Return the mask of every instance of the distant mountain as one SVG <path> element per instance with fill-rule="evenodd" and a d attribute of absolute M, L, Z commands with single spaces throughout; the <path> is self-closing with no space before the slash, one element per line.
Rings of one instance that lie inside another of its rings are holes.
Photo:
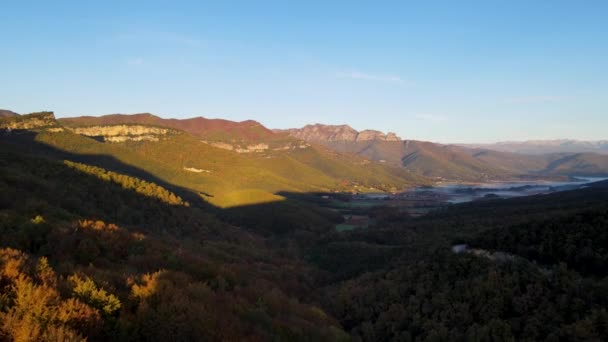
<path fill-rule="evenodd" d="M 483 149 L 416 141 L 405 141 L 405 154 L 402 160 L 403 166 L 414 173 L 430 177 L 436 177 L 450 180 L 471 181 L 539 177 L 570 176 L 608 176 L 608 156 L 592 153 L 565 153 L 534 155 L 529 155 Z"/>
<path fill-rule="evenodd" d="M 402 139 L 392 132 L 385 133 L 375 130 L 368 130 L 358 131 L 347 125 L 331 125 L 316 124 L 312 125 L 307 125 L 298 129 L 276 130 L 274 132 L 286 132 L 294 137 L 311 142 L 318 142 L 322 143 L 329 142 L 350 142 L 373 141 L 399 141 Z"/>
<path fill-rule="evenodd" d="M 475 156 L 476 151 L 464 147 L 409 140 L 402 141 L 399 137 L 391 133 L 385 135 L 381 133 L 374 135 L 363 134 L 363 140 L 360 135 L 365 131 L 359 132 L 346 125 L 337 126 L 316 124 L 306 126 L 300 129 L 285 130 L 292 136 L 313 143 L 317 143 L 341 153 L 352 153 L 366 158 L 375 161 L 405 168 L 413 173 L 438 179 L 445 179 L 461 181 L 483 181 L 493 179 L 500 179 L 511 178 L 526 172 L 518 171 L 516 167 L 494 166 L 483 159 L 491 156 Z M 529 170 L 527 164 L 519 170 Z M 494 158 L 498 161 L 502 162 L 502 158 Z"/>
<path fill-rule="evenodd" d="M 460 146 L 476 148 L 481 148 L 499 151 L 526 154 L 568 153 L 584 153 L 589 152 L 603 154 L 608 154 L 608 140 L 587 141 L 564 139 L 558 140 L 533 140 L 517 142 L 500 142 L 492 144 L 464 144 Z"/>
<path fill-rule="evenodd" d="M 429 142 L 410 140 L 402 140 L 394 134 L 385 134 L 375 131 L 366 131 L 358 132 L 347 125 L 336 126 L 316 124 L 297 129 L 275 130 L 275 132 L 286 132 L 292 136 L 314 144 L 320 144 L 337 152 L 354 154 L 375 161 L 405 168 L 412 173 L 441 180 L 478 182 L 482 181 L 516 179 L 534 177 L 546 177 L 576 175 L 608 175 L 608 157 L 591 153 L 561 153 L 527 154 L 496 150 L 470 145 L 446 145 Z M 376 132 L 369 134 L 363 132 Z"/>
<path fill-rule="evenodd" d="M 9 110 L 0 109 L 0 117 L 7 117 L 18 116 L 19 114 Z"/>
<path fill-rule="evenodd" d="M 436 143 L 408 140 L 404 142 L 404 153 L 401 160 L 404 167 L 412 172 L 430 177 L 453 180 L 470 181 L 479 181 L 510 178 L 525 174 L 528 169 L 527 165 L 520 167 L 518 172 L 514 167 L 502 165 L 496 165 L 483 160 L 488 157 L 488 153 L 477 152 L 473 150 L 457 146 L 436 144 Z"/>
<path fill-rule="evenodd" d="M 577 153 L 573 154 L 565 153 L 560 154 L 547 155 L 548 164 L 542 169 L 537 172 L 541 174 L 558 175 L 570 175 L 593 176 L 608 176 L 608 155 L 604 155 L 593 153 Z"/>

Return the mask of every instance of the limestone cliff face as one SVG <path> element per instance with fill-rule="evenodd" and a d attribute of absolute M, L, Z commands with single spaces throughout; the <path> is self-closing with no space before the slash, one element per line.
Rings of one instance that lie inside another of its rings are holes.
<path fill-rule="evenodd" d="M 0 120 L 0 129 L 9 130 L 28 130 L 44 128 L 58 126 L 54 116 L 53 112 L 41 112 L 26 115 L 5 117 Z"/>
<path fill-rule="evenodd" d="M 78 127 L 68 128 L 77 134 L 93 137 L 102 137 L 104 141 L 109 142 L 142 141 L 158 141 L 163 136 L 170 134 L 176 133 L 176 131 L 165 128 L 140 125 L 99 125 L 101 126 Z"/>
<path fill-rule="evenodd" d="M 386 136 L 386 141 L 402 141 L 402 139 L 394 133 L 392 132 L 388 132 Z"/>
<path fill-rule="evenodd" d="M 382 132 L 374 130 L 364 130 L 359 132 L 347 125 L 329 125 L 315 124 L 305 126 L 299 129 L 290 129 L 285 131 L 295 138 L 307 141 L 316 142 L 332 142 L 343 141 L 347 142 L 366 141 L 380 140 L 381 141 L 402 141 L 395 133 L 390 132 L 386 134 Z"/>
<path fill-rule="evenodd" d="M 202 140 L 200 141 L 204 143 L 218 148 L 227 150 L 234 151 L 238 153 L 260 153 L 268 151 L 288 151 L 298 149 L 302 149 L 309 148 L 311 145 L 301 142 L 287 143 L 272 147 L 265 143 L 254 144 L 244 145 L 241 143 L 236 143 L 234 144 L 222 142 L 213 142 Z"/>
<path fill-rule="evenodd" d="M 300 129 L 291 129 L 286 131 L 292 136 L 299 139 L 309 141 L 353 141 L 357 139 L 358 132 L 349 126 L 347 125 L 326 125 L 317 124 L 313 125 L 308 125 Z"/>

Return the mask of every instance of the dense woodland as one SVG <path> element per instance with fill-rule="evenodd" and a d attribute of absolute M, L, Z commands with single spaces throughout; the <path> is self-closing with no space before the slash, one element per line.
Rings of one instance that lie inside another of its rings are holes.
<path fill-rule="evenodd" d="M 0 141 L 0 339 L 20 341 L 79 340 L 222 341 L 486 341 L 545 340 L 549 341 L 608 340 L 608 285 L 607 270 L 608 186 L 601 184 L 581 190 L 509 200 L 494 200 L 450 206 L 419 218 L 411 218 L 391 208 L 366 209 L 377 222 L 373 229 L 336 232 L 333 228 L 341 218 L 334 212 L 318 207 L 315 194 L 283 194 L 284 201 L 229 208 L 212 207 L 202 195 L 140 171 L 136 174 L 119 160 L 91 165 L 83 155 L 46 152 L 42 142 L 23 148 L 6 134 Z M 473 248 L 488 250 L 488 254 L 452 253 L 451 245 L 465 243 Z M 491 258 L 493 251 L 509 253 L 506 259 Z"/>

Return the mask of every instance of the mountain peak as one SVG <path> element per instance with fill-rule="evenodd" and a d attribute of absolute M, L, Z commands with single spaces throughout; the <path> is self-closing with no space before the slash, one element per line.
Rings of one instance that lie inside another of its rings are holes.
<path fill-rule="evenodd" d="M 326 125 L 317 123 L 312 125 L 307 125 L 298 129 L 289 129 L 285 131 L 295 138 L 313 142 L 329 142 L 344 141 L 348 142 L 365 141 L 372 141 L 376 140 L 383 141 L 400 141 L 401 139 L 394 132 L 385 133 L 375 130 L 364 130 L 360 132 L 345 124 L 341 125 Z"/>

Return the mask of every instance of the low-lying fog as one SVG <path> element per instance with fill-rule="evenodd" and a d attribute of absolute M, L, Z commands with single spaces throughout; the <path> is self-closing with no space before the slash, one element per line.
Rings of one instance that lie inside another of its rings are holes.
<path fill-rule="evenodd" d="M 431 188 L 422 188 L 417 190 L 424 191 L 434 191 L 448 196 L 448 202 L 453 203 L 462 203 L 484 198 L 506 198 L 542 194 L 581 188 L 590 183 L 604 180 L 608 178 L 598 177 L 580 177 L 576 176 L 572 181 L 541 181 L 519 182 L 496 182 L 472 185 L 464 184 L 453 184 L 437 185 Z"/>

